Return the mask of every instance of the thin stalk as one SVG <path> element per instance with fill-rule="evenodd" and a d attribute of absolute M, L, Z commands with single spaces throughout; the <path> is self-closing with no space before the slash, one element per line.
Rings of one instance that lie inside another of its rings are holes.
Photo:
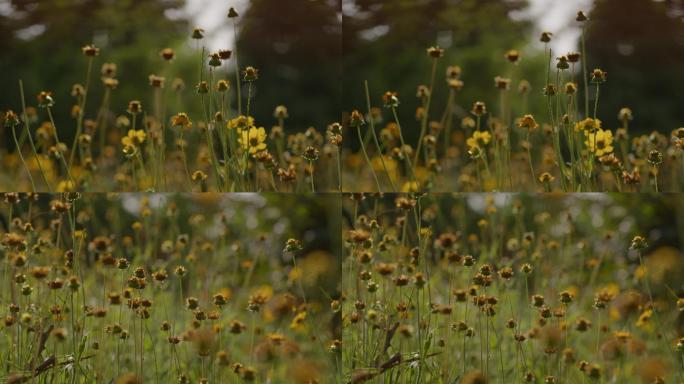
<path fill-rule="evenodd" d="M 17 148 L 17 152 L 20 158 L 22 164 L 29 178 L 32 188 L 32 192 L 36 192 L 36 189 L 35 184 L 33 178 L 22 153 L 21 147 L 19 144 L 16 134 L 16 128 L 13 124 L 11 128 L 14 141 Z"/>
<path fill-rule="evenodd" d="M 421 121 L 421 129 L 413 162 L 414 164 L 418 164 L 418 162 L 421 150 L 423 138 L 426 132 L 428 120 L 429 111 L 433 92 L 436 73 L 437 59 L 433 59 L 433 62 L 431 74 L 431 81 L 424 112 Z"/>
<path fill-rule="evenodd" d="M 369 125 L 372 136 L 378 151 L 378 154 L 380 157 L 383 168 L 389 180 L 392 189 L 395 193 L 397 190 L 391 176 L 386 166 L 383 153 L 376 134 L 374 127 L 374 120 L 372 116 L 371 107 L 370 97 L 369 92 L 368 82 L 367 79 L 364 83 L 365 87 L 365 92 L 368 111 L 369 117 Z"/>
<path fill-rule="evenodd" d="M 24 90 L 23 85 L 23 81 L 19 80 L 20 93 L 22 106 L 22 118 L 24 122 L 25 131 L 29 140 L 30 145 L 35 159 L 41 173 L 41 175 L 48 188 L 48 192 L 52 192 L 51 186 L 43 169 L 42 165 L 38 156 L 36 148 L 30 132 L 30 127 L 26 110 Z"/>
<path fill-rule="evenodd" d="M 52 127 L 53 135 L 56 141 L 57 146 L 60 142 L 57 132 L 57 128 L 54 122 L 54 119 L 50 107 L 46 107 Z M 71 183 L 73 188 L 76 188 L 76 185 L 71 175 L 69 166 L 66 162 L 62 153 L 59 153 L 59 157 L 62 163 L 65 168 L 68 178 Z"/>
<path fill-rule="evenodd" d="M 382 192 L 377 176 L 370 160 L 366 151 L 361 132 L 360 126 L 361 125 L 357 126 L 357 132 L 362 151 L 364 155 L 366 161 L 376 184 L 377 190 L 378 192 Z"/>

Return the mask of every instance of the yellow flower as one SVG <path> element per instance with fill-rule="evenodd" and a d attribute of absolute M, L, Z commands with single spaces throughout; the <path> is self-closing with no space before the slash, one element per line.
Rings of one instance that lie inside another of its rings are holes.
<path fill-rule="evenodd" d="M 470 138 L 467 139 L 466 144 L 470 147 L 475 147 L 482 148 L 490 142 L 491 138 L 491 134 L 487 131 L 475 131 Z"/>
<path fill-rule="evenodd" d="M 266 150 L 267 146 L 265 142 L 267 135 L 264 128 L 262 127 L 257 128 L 252 126 L 247 129 L 238 128 L 238 142 L 244 150 L 248 150 L 250 154 L 254 154 L 258 152 Z"/>
<path fill-rule="evenodd" d="M 575 131 L 577 132 L 582 131 L 594 132 L 601 129 L 601 122 L 599 119 L 587 118 L 583 120 L 576 123 L 575 127 Z"/>
<path fill-rule="evenodd" d="M 585 131 L 585 135 L 587 139 L 585 143 L 591 152 L 595 153 L 595 155 L 599 157 L 613 152 L 613 136 L 611 130 L 606 130 L 598 129 L 596 132 L 592 133 Z"/>
<path fill-rule="evenodd" d="M 533 116 L 533 115 L 528 114 L 521 118 L 518 122 L 518 127 L 521 128 L 525 128 L 529 130 L 533 130 L 539 127 L 538 123 L 536 121 Z"/>
<path fill-rule="evenodd" d="M 649 331 L 653 329 L 653 325 L 651 321 L 652 316 L 654 312 L 650 309 L 648 309 L 641 313 L 636 323 L 637 328 L 643 329 Z"/>
<path fill-rule="evenodd" d="M 229 129 L 233 129 L 237 128 L 240 129 L 244 129 L 254 127 L 254 121 L 253 117 L 241 115 L 231 120 L 228 123 L 228 127 Z"/>
<path fill-rule="evenodd" d="M 293 319 L 290 324 L 290 328 L 296 331 L 302 331 L 306 330 L 306 322 L 305 322 L 307 315 L 307 311 L 302 311 L 304 312 L 299 312 Z"/>
<path fill-rule="evenodd" d="M 176 115 L 172 117 L 171 125 L 175 127 L 178 126 L 185 127 L 183 128 L 188 128 L 192 127 L 192 122 L 189 117 L 186 113 L 181 112 Z"/>
<path fill-rule="evenodd" d="M 142 130 L 132 130 L 132 129 L 128 131 L 127 135 L 120 140 L 124 147 L 136 147 L 144 142 L 146 138 L 146 133 Z"/>

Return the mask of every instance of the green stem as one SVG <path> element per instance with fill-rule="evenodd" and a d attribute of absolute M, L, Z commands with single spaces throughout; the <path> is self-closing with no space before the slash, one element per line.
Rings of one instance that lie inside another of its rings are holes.
<path fill-rule="evenodd" d="M 375 145 L 376 145 L 381 162 L 384 170 L 390 183 L 392 189 L 395 193 L 397 190 L 391 176 L 386 166 L 383 153 L 376 134 L 374 126 L 374 120 L 372 116 L 370 97 L 369 92 L 368 81 L 364 81 L 365 88 L 365 92 L 368 111 L 369 121 L 369 125 Z"/>
<path fill-rule="evenodd" d="M 435 74 L 436 76 L 437 59 L 433 59 L 433 62 L 431 74 L 431 81 L 430 85 L 429 92 L 423 113 L 421 121 L 421 129 L 415 155 L 413 163 L 417 165 L 419 158 L 422 145 L 423 138 L 426 132 L 428 123 L 428 118 L 432 95 L 434 90 Z"/>
<path fill-rule="evenodd" d="M 364 155 L 366 161 L 376 184 L 377 190 L 378 192 L 382 192 L 377 176 L 370 160 L 366 151 L 361 132 L 360 126 L 357 126 L 357 132 L 362 151 Z"/>
<path fill-rule="evenodd" d="M 30 125 L 28 120 L 28 116 L 26 112 L 25 98 L 23 85 L 23 81 L 19 80 L 20 93 L 21 97 L 22 109 L 22 119 L 23 117 L 25 131 L 27 134 L 32 151 L 37 164 L 41 173 L 41 175 L 48 188 L 48 192 L 52 192 L 51 186 L 44 171 L 36 150 L 35 144 L 32 138 L 30 131 Z"/>
<path fill-rule="evenodd" d="M 36 192 L 36 189 L 33 178 L 24 158 L 23 154 L 16 135 L 16 130 L 14 125 L 13 124 L 11 128 L 14 141 L 17 148 L 17 152 L 19 156 L 23 166 L 29 178 L 32 188 L 32 192 Z"/>

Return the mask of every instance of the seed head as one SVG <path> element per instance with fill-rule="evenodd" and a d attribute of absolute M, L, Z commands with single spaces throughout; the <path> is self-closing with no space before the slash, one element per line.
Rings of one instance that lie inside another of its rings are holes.
<path fill-rule="evenodd" d="M 98 55 L 99 55 L 99 48 L 95 47 L 95 45 L 91 44 L 87 44 L 89 45 L 86 45 L 81 48 L 84 55 L 88 57 L 94 57 Z"/>
<path fill-rule="evenodd" d="M 193 30 L 192 35 L 191 34 L 192 39 L 197 39 L 197 40 L 205 38 L 204 37 L 205 33 L 204 29 L 197 27 L 196 26 Z"/>
<path fill-rule="evenodd" d="M 430 58 L 437 59 L 443 57 L 444 51 L 444 49 L 443 49 L 438 46 L 432 46 L 427 49 L 427 53 Z"/>
<path fill-rule="evenodd" d="M 52 97 L 52 92 L 48 91 L 42 91 L 37 95 L 37 99 L 39 107 L 45 108 L 49 108 L 53 106 L 54 105 L 54 101 Z"/>
<path fill-rule="evenodd" d="M 592 71 L 591 78 L 591 82 L 597 84 L 603 83 L 606 82 L 607 78 L 607 72 L 597 68 Z"/>
<path fill-rule="evenodd" d="M 230 86 L 230 82 L 222 79 L 222 80 L 217 81 L 216 86 L 216 91 L 223 93 L 229 90 Z"/>
<path fill-rule="evenodd" d="M 175 55 L 175 51 L 173 49 L 169 48 L 165 48 L 161 50 L 160 55 L 164 60 L 169 61 L 173 59 Z"/>
<path fill-rule="evenodd" d="M 5 113 L 4 118 L 4 126 L 7 128 L 11 128 L 15 127 L 20 124 L 19 118 L 18 117 L 15 112 L 11 110 L 7 110 Z"/>
<path fill-rule="evenodd" d="M 481 116 L 487 113 L 485 102 L 477 101 L 473 104 L 471 111 L 471 113 L 477 116 Z"/>
<path fill-rule="evenodd" d="M 506 52 L 504 56 L 508 61 L 512 63 L 516 63 L 519 62 L 521 56 L 519 51 L 515 50 L 510 50 Z"/>
<path fill-rule="evenodd" d="M 218 52 L 213 53 L 209 54 L 209 60 L 208 65 L 212 67 L 216 67 L 221 66 L 221 59 Z"/>
<path fill-rule="evenodd" d="M 258 69 L 255 68 L 251 66 L 247 66 L 243 72 L 243 77 L 244 81 L 252 82 L 257 80 L 259 75 L 258 73 L 259 73 Z"/>
<path fill-rule="evenodd" d="M 576 21 L 580 22 L 584 22 L 588 20 L 588 19 L 584 13 L 583 11 L 578 11 L 576 18 Z"/>
<path fill-rule="evenodd" d="M 353 110 L 351 113 L 349 126 L 353 128 L 358 128 L 364 125 L 365 125 L 365 120 L 363 114 L 357 110 Z"/>
<path fill-rule="evenodd" d="M 382 97 L 383 103 L 386 108 L 394 108 L 398 107 L 399 103 L 399 100 L 396 92 L 388 91 L 386 91 L 383 95 Z"/>
<path fill-rule="evenodd" d="M 137 100 L 132 100 L 134 101 L 130 101 L 128 107 L 127 111 L 132 115 L 136 115 L 142 112 L 142 106 L 141 102 Z"/>

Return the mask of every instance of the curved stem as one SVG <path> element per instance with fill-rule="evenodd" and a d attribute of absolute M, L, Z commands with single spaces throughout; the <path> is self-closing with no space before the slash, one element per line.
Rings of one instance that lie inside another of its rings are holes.
<path fill-rule="evenodd" d="M 360 126 L 357 126 L 357 132 L 362 151 L 364 155 L 366 161 L 376 184 L 377 190 L 378 192 L 382 192 L 377 176 L 370 160 L 366 151 L 365 147 L 361 133 Z"/>
<path fill-rule="evenodd" d="M 28 175 L 32 188 L 32 192 L 36 193 L 36 189 L 35 184 L 30 171 L 23 156 L 22 151 L 17 138 L 16 133 L 15 127 L 13 124 L 11 128 L 13 137 L 17 150 L 17 152 L 19 156 L 23 166 Z"/>

